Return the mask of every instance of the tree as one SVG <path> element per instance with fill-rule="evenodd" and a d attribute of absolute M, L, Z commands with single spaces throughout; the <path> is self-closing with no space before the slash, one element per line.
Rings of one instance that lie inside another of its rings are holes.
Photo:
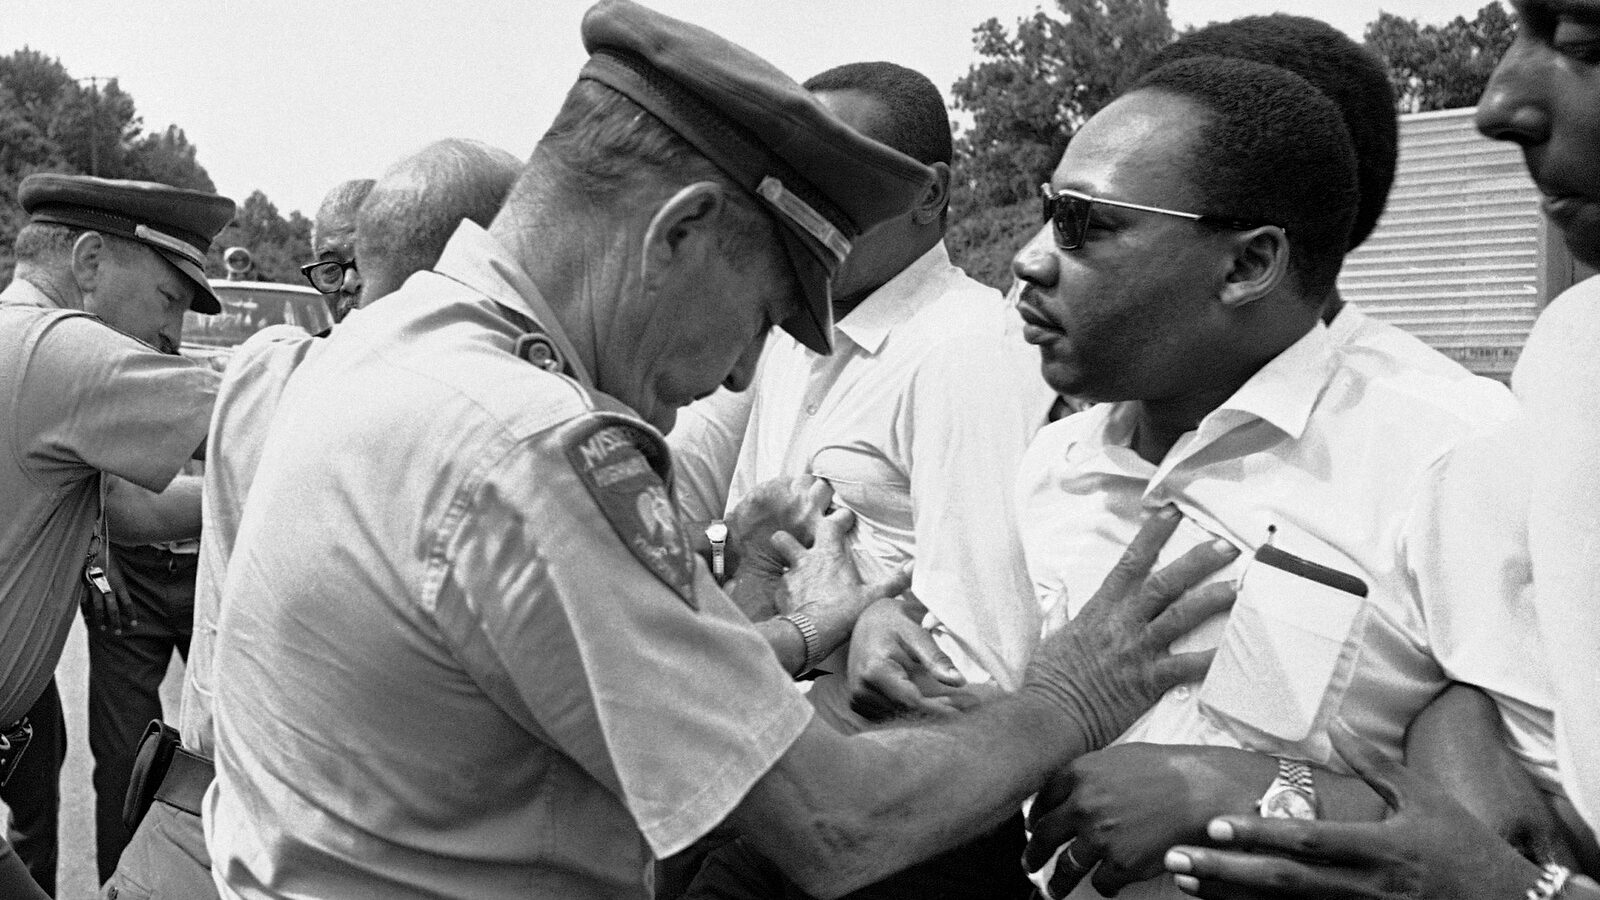
<path fill-rule="evenodd" d="M 26 47 L 0 59 L 0 196 L 15 198 L 22 179 L 32 173 L 53 171 L 152 181 L 211 192 L 215 187 L 181 128 L 171 126 L 159 133 L 145 133 L 132 96 L 122 91 L 116 79 L 96 76 L 75 79 L 58 59 Z M 13 202 L 0 207 L 0 286 L 10 281 L 13 268 L 12 246 L 27 216 Z"/>
<path fill-rule="evenodd" d="M 254 277 L 264 280 L 288 283 L 303 283 L 298 264 L 310 256 L 311 221 L 294 210 L 286 220 L 262 191 L 256 190 L 243 201 L 230 224 L 219 233 L 208 255 L 206 269 L 213 277 L 222 277 L 226 271 L 221 255 L 228 247 L 243 246 L 251 252 L 256 270 Z"/>
<path fill-rule="evenodd" d="M 1492 71 L 1512 41 L 1515 26 L 1508 12 L 1498 1 L 1482 7 L 1471 22 L 1459 16 L 1444 26 L 1425 25 L 1383 11 L 1364 31 L 1365 44 L 1385 59 L 1397 99 L 1397 111 L 1412 112 L 1472 106 L 1478 101 Z"/>
<path fill-rule="evenodd" d="M 1033 197 L 1041 180 L 1045 180 L 1075 129 L 1126 88 L 1149 56 L 1173 38 L 1165 0 L 1057 0 L 1059 16 L 1037 11 L 1031 18 L 1019 20 L 1013 36 L 993 17 L 974 29 L 974 47 L 981 60 L 951 87 L 956 108 L 972 113 L 973 126 L 957 140 L 954 206 L 958 216 L 973 208 L 1014 204 Z"/>

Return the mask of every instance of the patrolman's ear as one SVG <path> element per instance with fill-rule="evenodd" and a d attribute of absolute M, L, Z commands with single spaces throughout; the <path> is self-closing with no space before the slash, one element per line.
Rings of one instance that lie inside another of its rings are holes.
<path fill-rule="evenodd" d="M 106 240 L 100 233 L 90 230 L 83 233 L 74 241 L 70 259 L 70 266 L 72 275 L 80 294 L 88 294 L 95 290 L 101 275 L 101 269 L 110 250 Z"/>
<path fill-rule="evenodd" d="M 658 287 L 660 281 L 684 263 L 701 262 L 716 252 L 719 245 L 717 230 L 726 206 L 730 201 L 723 186 L 711 181 L 698 181 L 682 188 L 658 207 L 647 226 L 643 239 L 641 280 L 646 289 Z"/>
<path fill-rule="evenodd" d="M 1290 245 L 1286 232 L 1280 226 L 1266 225 L 1238 232 L 1234 235 L 1232 260 L 1224 279 L 1220 299 L 1225 306 L 1241 307 L 1273 292 L 1288 275 L 1290 264 Z"/>
<path fill-rule="evenodd" d="M 941 162 L 936 162 L 929 167 L 934 176 L 933 180 L 919 198 L 912 210 L 913 221 L 918 225 L 928 225 L 937 221 L 948 206 L 951 180 L 951 170 L 948 164 Z"/>

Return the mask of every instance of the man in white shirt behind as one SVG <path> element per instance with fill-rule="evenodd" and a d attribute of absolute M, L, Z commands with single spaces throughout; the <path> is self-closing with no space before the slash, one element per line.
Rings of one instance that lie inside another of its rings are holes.
<path fill-rule="evenodd" d="M 810 696 L 823 719 L 846 733 L 907 709 L 936 712 L 970 704 L 986 693 L 1016 688 L 1040 627 L 1017 540 L 1011 499 L 1016 467 L 1029 438 L 1044 421 L 1054 394 L 1038 379 L 1034 354 L 1022 339 L 1020 323 L 1004 297 L 952 265 L 944 241 L 952 153 L 948 118 L 938 90 L 921 74 L 887 63 L 858 63 L 828 71 L 804 83 L 826 108 L 857 130 L 934 168 L 938 181 L 910 212 L 858 238 L 833 282 L 835 352 L 824 358 L 777 332 L 767 341 L 754 382 L 743 394 L 720 393 L 684 411 L 669 438 L 688 517 L 720 497 L 715 474 L 733 464 L 726 505 L 730 510 L 765 481 L 810 473 L 830 484 L 834 503 L 857 514 L 852 551 L 863 578 L 879 577 L 914 561 L 912 595 L 883 602 L 863 615 L 846 650 L 821 661 Z M 888 692 L 868 686 L 853 710 L 850 686 L 869 672 L 879 675 Z M 1021 845 L 1018 822 L 1001 865 L 1010 876 Z M 934 697 L 924 701 L 909 680 L 911 671 L 935 673 L 923 682 Z M 974 891 L 1001 890 L 973 871 Z"/>

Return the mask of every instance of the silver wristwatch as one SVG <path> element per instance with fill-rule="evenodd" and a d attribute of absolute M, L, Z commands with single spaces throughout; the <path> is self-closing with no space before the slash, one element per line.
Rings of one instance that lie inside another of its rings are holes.
<path fill-rule="evenodd" d="M 1258 803 L 1259 815 L 1267 818 L 1318 819 L 1317 801 L 1311 769 L 1306 763 L 1279 758 L 1277 775 Z"/>

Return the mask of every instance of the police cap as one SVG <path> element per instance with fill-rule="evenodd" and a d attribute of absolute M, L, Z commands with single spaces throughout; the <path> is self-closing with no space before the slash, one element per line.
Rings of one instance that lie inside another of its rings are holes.
<path fill-rule="evenodd" d="M 603 0 L 588 11 L 582 23 L 582 38 L 591 57 L 578 77 L 607 85 L 650 112 L 761 203 L 779 222 L 784 249 L 806 296 L 806 308 L 780 325 L 804 345 L 824 355 L 832 346 L 832 311 L 829 281 L 857 237 L 878 223 L 907 211 L 932 182 L 932 172 L 920 163 L 858 133 L 835 118 L 798 84 L 755 54 L 701 28 L 660 14 L 627 0 Z"/>
<path fill-rule="evenodd" d="M 191 309 L 208 315 L 220 312 L 220 304 L 204 273 L 205 256 L 213 238 L 232 219 L 236 206 L 231 199 L 211 193 L 177 188 L 157 183 L 49 173 L 29 175 L 20 185 L 18 199 L 32 222 L 57 224 L 111 234 L 148 245 L 201 288 L 193 294 Z"/>

